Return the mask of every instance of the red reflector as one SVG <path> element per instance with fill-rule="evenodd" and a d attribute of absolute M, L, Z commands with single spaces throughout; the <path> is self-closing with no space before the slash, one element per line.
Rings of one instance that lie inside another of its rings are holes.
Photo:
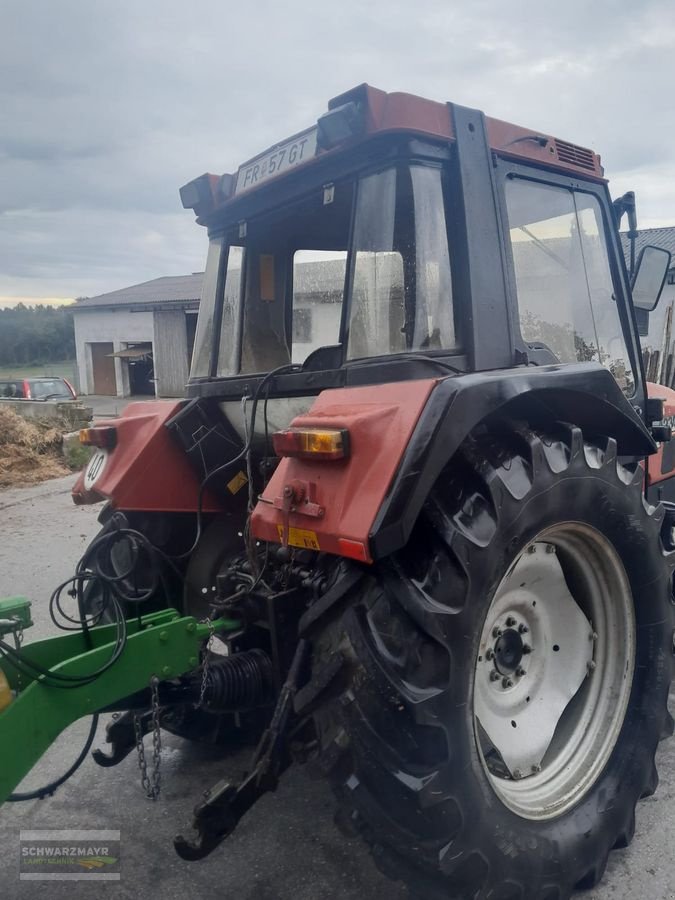
<path fill-rule="evenodd" d="M 358 541 L 339 538 L 337 543 L 341 555 L 360 561 L 367 562 L 368 560 L 368 555 L 367 550 L 364 544 Z"/>
<path fill-rule="evenodd" d="M 96 427 L 81 429 L 79 435 L 80 443 L 86 446 L 92 446 L 105 449 L 112 449 L 116 445 L 117 437 L 116 427 L 108 426 L 106 427 Z"/>
<path fill-rule="evenodd" d="M 281 457 L 293 457 L 327 461 L 345 458 L 349 455 L 349 432 L 345 429 L 320 429 L 316 428 L 298 429 L 292 428 L 273 434 L 273 445 L 276 454 Z"/>

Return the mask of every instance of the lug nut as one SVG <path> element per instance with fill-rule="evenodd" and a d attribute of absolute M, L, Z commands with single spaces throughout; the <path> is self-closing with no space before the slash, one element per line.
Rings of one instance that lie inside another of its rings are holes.
<path fill-rule="evenodd" d="M 528 644 L 524 644 L 522 650 L 523 654 L 527 655 L 531 653 L 532 649 L 530 645 Z"/>
<path fill-rule="evenodd" d="M 551 544 L 547 544 L 546 547 L 546 553 L 551 554 L 555 554 L 556 552 L 556 548 L 555 546 Z"/>
<path fill-rule="evenodd" d="M 511 616 L 509 616 L 506 620 L 506 626 L 510 628 L 511 627 L 515 626 L 516 622 L 515 618 Z"/>
<path fill-rule="evenodd" d="M 497 626 L 495 626 L 492 631 L 492 636 L 496 638 L 502 635 L 502 630 Z"/>
<path fill-rule="evenodd" d="M 596 665 L 595 661 L 591 660 L 592 661 L 589 661 L 587 665 L 587 669 L 589 674 L 596 669 Z"/>
<path fill-rule="evenodd" d="M 502 686 L 505 688 L 509 688 L 513 686 L 513 680 L 507 677 L 502 678 Z"/>
<path fill-rule="evenodd" d="M 519 780 L 522 778 L 522 774 L 520 770 L 518 769 L 514 769 L 512 776 L 514 780 Z"/>
<path fill-rule="evenodd" d="M 518 666 L 515 672 L 516 676 L 521 677 L 525 675 L 526 671 L 522 666 Z"/>
<path fill-rule="evenodd" d="M 490 681 L 493 682 L 497 681 L 500 677 L 497 671 L 496 670 L 492 670 L 490 674 Z"/>
<path fill-rule="evenodd" d="M 519 633 L 521 634 L 525 634 L 529 632 L 529 630 L 528 626 L 524 624 L 520 624 L 518 628 Z"/>
<path fill-rule="evenodd" d="M 488 649 L 485 654 L 486 661 L 487 660 L 492 660 L 494 657 L 494 652 L 492 649 Z"/>
<path fill-rule="evenodd" d="M 532 554 L 536 553 L 536 547 L 535 545 L 531 545 L 527 548 L 527 552 L 530 554 Z"/>
<path fill-rule="evenodd" d="M 531 770 L 533 774 L 537 774 L 537 773 L 541 772 L 541 766 L 537 764 L 535 764 L 531 766 Z"/>

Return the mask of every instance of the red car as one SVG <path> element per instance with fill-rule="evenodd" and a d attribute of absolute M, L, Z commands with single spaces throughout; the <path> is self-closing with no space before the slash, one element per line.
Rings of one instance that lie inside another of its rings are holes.
<path fill-rule="evenodd" d="M 35 400 L 56 400 L 71 401 L 77 399 L 76 391 L 66 379 L 59 376 L 46 376 L 42 377 L 18 378 L 4 380 L 0 380 L 0 398 Z"/>

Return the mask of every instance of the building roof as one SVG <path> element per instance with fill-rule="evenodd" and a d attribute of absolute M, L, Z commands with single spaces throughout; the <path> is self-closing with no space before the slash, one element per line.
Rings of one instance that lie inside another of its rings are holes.
<path fill-rule="evenodd" d="M 656 246 L 664 249 L 670 252 L 672 257 L 672 264 L 675 265 L 675 226 L 667 226 L 669 227 L 651 228 L 638 230 L 635 246 L 636 261 L 639 256 L 640 252 L 645 246 L 650 245 Z M 630 255 L 630 243 L 626 233 L 622 232 L 620 235 L 623 251 L 628 266 Z"/>
<path fill-rule="evenodd" d="M 74 311 L 85 308 L 114 307 L 137 305 L 152 305 L 176 302 L 198 302 L 200 298 L 203 272 L 189 275 L 177 276 L 164 276 L 153 280 L 100 295 L 80 300 L 72 307 Z"/>
<path fill-rule="evenodd" d="M 93 297 L 78 300 L 72 308 L 76 313 L 79 309 L 161 305 L 169 303 L 199 303 L 204 273 L 195 273 L 191 275 L 159 277 L 150 281 Z M 296 266 L 294 277 L 296 297 L 321 302 L 333 302 L 341 297 L 344 278 L 345 261 L 336 259 L 301 262 Z"/>

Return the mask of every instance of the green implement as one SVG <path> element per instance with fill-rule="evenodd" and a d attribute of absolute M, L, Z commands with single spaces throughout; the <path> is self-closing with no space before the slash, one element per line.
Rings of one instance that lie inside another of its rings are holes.
<path fill-rule="evenodd" d="M 1 647 L 0 672 L 12 692 L 11 700 L 0 714 L 0 803 L 4 802 L 59 735 L 71 724 L 80 718 L 104 709 L 117 701 L 149 686 L 151 679 L 167 680 L 186 674 L 199 666 L 201 645 L 212 633 L 237 630 L 240 623 L 227 619 L 216 619 L 208 626 L 173 609 L 168 609 L 126 621 L 127 638 L 119 658 L 107 668 L 117 645 L 118 624 L 97 626 L 85 633 L 79 631 L 38 641 L 21 647 L 19 661 Z M 0 601 L 0 633 L 21 630 L 30 623 L 29 603 L 18 598 Z M 53 682 L 53 676 L 77 679 L 65 686 Z M 31 676 L 26 669 L 50 670 L 48 675 Z M 102 669 L 101 673 L 89 681 L 87 676 Z"/>

